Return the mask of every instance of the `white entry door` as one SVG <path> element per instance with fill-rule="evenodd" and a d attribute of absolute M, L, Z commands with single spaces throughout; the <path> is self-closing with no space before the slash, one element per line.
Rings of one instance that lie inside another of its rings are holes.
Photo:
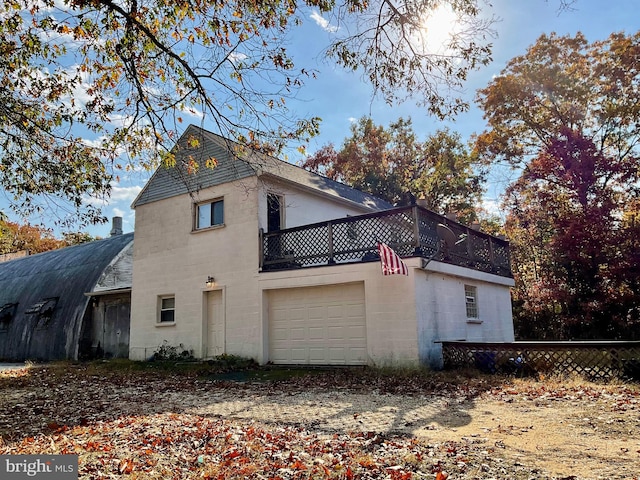
<path fill-rule="evenodd" d="M 359 283 L 336 285 L 284 289 L 269 291 L 269 360 L 276 364 L 356 365 L 367 364 L 366 327 L 364 292 L 364 285 Z"/>
<path fill-rule="evenodd" d="M 225 333 L 224 328 L 225 323 L 224 318 L 224 313 L 223 296 L 221 290 L 212 291 L 206 292 L 207 303 L 207 330 L 206 357 L 214 357 L 223 354 L 225 349 L 224 340 Z"/>

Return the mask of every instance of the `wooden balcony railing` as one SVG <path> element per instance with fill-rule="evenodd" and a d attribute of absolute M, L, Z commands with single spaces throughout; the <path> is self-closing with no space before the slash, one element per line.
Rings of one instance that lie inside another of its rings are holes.
<path fill-rule="evenodd" d="M 410 206 L 357 216 L 348 217 L 271 232 L 260 231 L 261 259 L 261 270 L 266 271 L 371 261 L 378 261 L 377 242 L 387 243 L 401 257 L 419 257 L 460 266 L 511 278 L 508 242 L 475 230 L 418 206 Z"/>

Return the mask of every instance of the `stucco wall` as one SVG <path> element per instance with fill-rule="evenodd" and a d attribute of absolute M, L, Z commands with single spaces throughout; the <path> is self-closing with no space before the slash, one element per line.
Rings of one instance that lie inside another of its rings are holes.
<path fill-rule="evenodd" d="M 263 336 L 264 306 L 258 280 L 263 274 L 258 274 L 259 258 L 259 227 L 266 228 L 266 192 L 272 192 L 285 195 L 285 225 L 290 227 L 367 211 L 329 198 L 314 196 L 303 190 L 250 178 L 201 190 L 193 197 L 183 195 L 138 206 L 136 210 L 132 299 L 132 313 L 130 359 L 148 359 L 163 343 L 193 351 L 196 357 L 204 357 L 207 325 L 206 310 L 206 290 L 221 289 L 224 295 L 224 344 L 226 353 L 264 360 L 266 351 Z M 193 204 L 224 197 L 224 226 L 193 232 Z M 176 307 L 175 324 L 158 324 L 158 296 L 175 295 Z M 215 285 L 206 285 L 207 276 L 215 277 Z"/>
<path fill-rule="evenodd" d="M 256 184 L 249 184 L 251 179 L 226 184 L 199 191 L 196 201 L 205 201 L 209 199 L 224 198 L 224 225 L 193 233 L 193 201 L 188 194 L 139 206 L 136 211 L 132 300 L 132 317 L 130 359 L 148 359 L 164 341 L 173 346 L 181 345 L 199 358 L 203 355 L 203 337 L 206 330 L 205 293 L 209 288 L 205 283 L 209 275 L 215 278 L 214 288 L 222 288 L 225 292 L 226 343 L 227 351 L 249 357 L 257 358 L 261 341 L 259 323 L 260 304 L 256 281 L 259 263 L 258 254 L 257 193 Z M 175 324 L 161 324 L 157 322 L 158 298 L 163 295 L 175 295 Z"/>
<path fill-rule="evenodd" d="M 442 367 L 441 346 L 440 341 L 512 342 L 514 338 L 510 293 L 510 288 L 514 283 L 512 279 L 489 274 L 438 262 L 430 262 L 425 270 L 416 270 L 415 277 L 419 355 L 421 363 L 437 368 Z M 468 319 L 466 314 L 465 297 L 465 284 L 477 287 L 478 319 Z"/>

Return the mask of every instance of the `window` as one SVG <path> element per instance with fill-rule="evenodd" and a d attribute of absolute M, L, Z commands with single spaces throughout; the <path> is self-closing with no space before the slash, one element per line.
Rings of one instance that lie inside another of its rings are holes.
<path fill-rule="evenodd" d="M 202 229 L 225 224 L 224 223 L 224 203 L 222 199 L 197 205 L 196 229 Z"/>
<path fill-rule="evenodd" d="M 58 301 L 58 297 L 49 297 L 51 298 L 46 298 L 39 302 L 35 303 L 24 312 L 36 319 L 35 329 L 43 329 L 47 328 L 52 318 Z"/>
<path fill-rule="evenodd" d="M 4 331 L 8 330 L 10 324 L 13 319 L 18 303 L 7 303 L 0 307 L 0 331 Z"/>
<path fill-rule="evenodd" d="M 466 314 L 467 318 L 472 319 L 478 319 L 479 317 L 477 301 L 477 287 L 468 285 L 464 285 L 465 294 Z"/>
<path fill-rule="evenodd" d="M 175 322 L 175 297 L 160 297 L 160 314 L 159 319 L 160 323 L 171 323 Z"/>
<path fill-rule="evenodd" d="M 27 309 L 25 311 L 26 314 L 31 314 L 40 316 L 52 313 L 54 307 L 57 302 L 57 298 L 46 298 L 42 300 L 33 304 Z"/>
<path fill-rule="evenodd" d="M 267 232 L 279 231 L 283 227 L 284 205 L 284 200 L 282 196 L 272 193 L 267 193 Z"/>

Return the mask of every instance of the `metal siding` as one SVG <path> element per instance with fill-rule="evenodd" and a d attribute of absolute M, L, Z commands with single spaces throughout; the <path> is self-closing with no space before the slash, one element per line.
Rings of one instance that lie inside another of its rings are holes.
<path fill-rule="evenodd" d="M 124 234 L 105 239 L 30 256 L 0 264 L 0 307 L 8 303 L 18 303 L 15 314 L 6 331 L 0 334 L 0 359 L 21 361 L 27 359 L 76 359 L 81 326 L 90 298 L 83 294 L 92 290 L 108 265 L 133 239 L 133 234 Z M 46 326 L 38 328 L 36 314 L 27 313 L 31 306 L 44 299 L 58 297 L 52 317 Z"/>

